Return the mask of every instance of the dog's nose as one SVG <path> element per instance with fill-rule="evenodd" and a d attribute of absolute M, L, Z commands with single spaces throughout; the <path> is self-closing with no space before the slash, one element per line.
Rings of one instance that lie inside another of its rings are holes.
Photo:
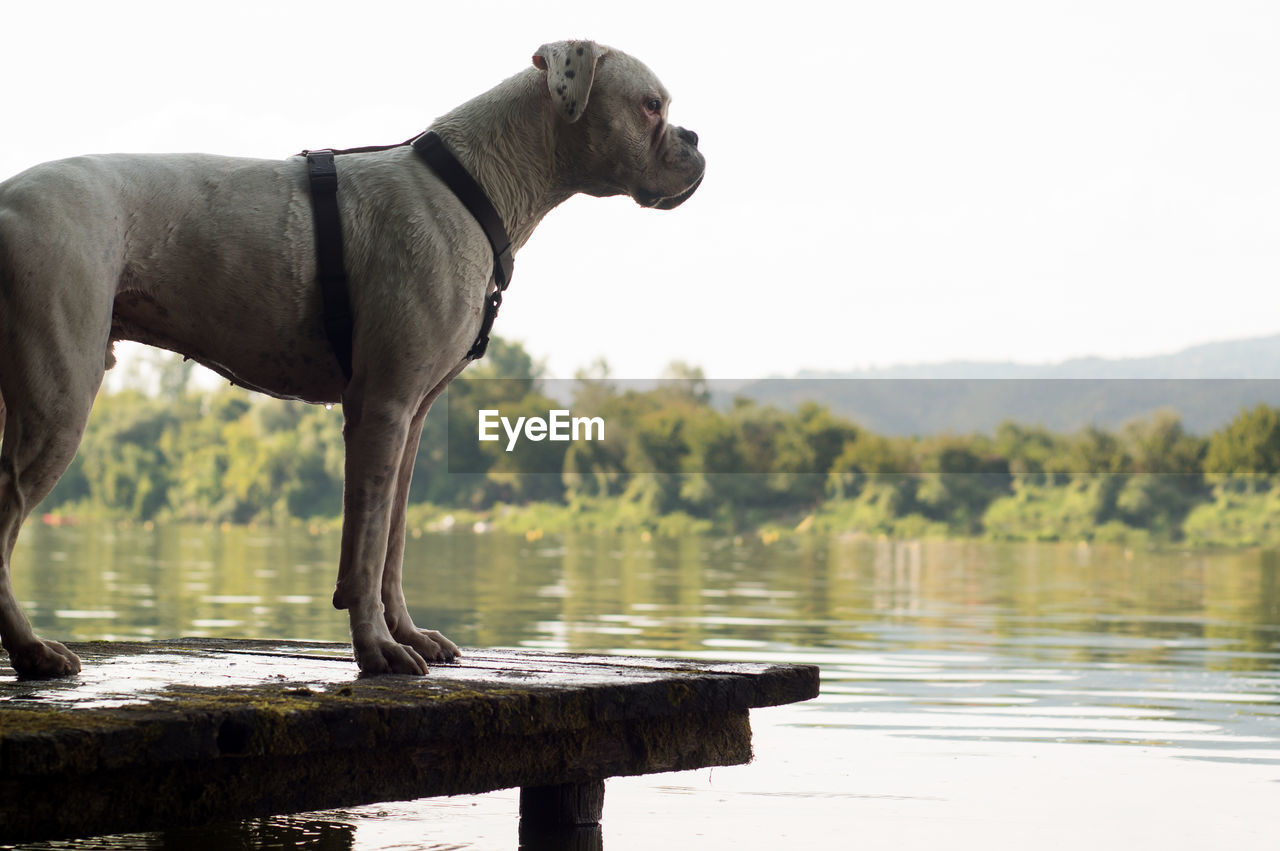
<path fill-rule="evenodd" d="M 682 127 L 678 128 L 678 135 L 682 140 L 696 148 L 698 144 L 698 136 L 695 132 Z"/>

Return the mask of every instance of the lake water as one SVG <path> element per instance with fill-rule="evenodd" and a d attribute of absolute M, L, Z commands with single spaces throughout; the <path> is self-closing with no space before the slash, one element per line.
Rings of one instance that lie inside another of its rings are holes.
<path fill-rule="evenodd" d="M 1100 546 L 911 542 L 846 538 L 642 540 L 639 536 L 527 539 L 452 533 L 411 539 L 406 558 L 406 593 L 418 624 L 442 629 L 460 644 L 814 663 L 822 667 L 823 693 L 815 702 L 752 712 L 757 760 L 749 766 L 611 780 L 606 798 L 602 845 L 607 849 L 784 849 L 795 848 L 948 849 L 1273 849 L 1280 824 L 1280 552 L 1150 553 Z M 75 640 L 216 636 L 346 640 L 345 615 L 329 607 L 338 542 L 336 533 L 254 529 L 55 527 L 30 526 L 19 541 L 15 570 L 17 593 L 43 635 Z M 221 825 L 206 829 L 25 847 L 83 849 L 517 849 L 516 792 L 398 803 Z"/>

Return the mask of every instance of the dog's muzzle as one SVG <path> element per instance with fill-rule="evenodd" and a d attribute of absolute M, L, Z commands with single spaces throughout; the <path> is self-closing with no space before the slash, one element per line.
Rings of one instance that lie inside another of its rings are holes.
<path fill-rule="evenodd" d="M 679 156 L 682 161 L 696 160 L 699 166 L 696 177 L 691 184 L 676 194 L 666 195 L 650 190 L 640 189 L 632 197 L 643 207 L 662 210 L 671 210 L 683 204 L 699 187 L 705 174 L 705 161 L 697 149 L 699 138 L 695 132 L 682 127 L 674 127 L 675 136 L 684 144 L 684 149 Z"/>
<path fill-rule="evenodd" d="M 700 174 L 693 184 L 678 194 L 671 196 L 659 196 L 641 192 L 636 199 L 644 207 L 661 210 L 670 210 L 679 206 L 692 196 L 702 182 L 704 175 Z"/>

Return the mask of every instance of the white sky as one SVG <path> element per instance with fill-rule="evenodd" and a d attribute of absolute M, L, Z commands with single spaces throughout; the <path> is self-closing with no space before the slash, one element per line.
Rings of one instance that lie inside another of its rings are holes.
<path fill-rule="evenodd" d="M 574 198 L 552 214 L 522 253 L 496 331 L 523 343 L 561 377 L 603 355 L 619 377 L 647 377 L 680 358 L 721 379 L 960 358 L 1047 361 L 1079 355 L 1131 356 L 1280 331 L 1280 9 L 1272 0 L 1041 2 L 680 3 L 442 2 L 25 2 L 0 0 L 0 178 L 42 161 L 86 152 L 194 150 L 276 158 L 310 147 L 400 142 L 455 105 L 521 69 L 541 42 L 590 37 L 636 55 L 656 71 L 675 97 L 671 119 L 700 133 L 709 173 L 697 196 L 673 213 L 642 210 L 627 199 Z"/>

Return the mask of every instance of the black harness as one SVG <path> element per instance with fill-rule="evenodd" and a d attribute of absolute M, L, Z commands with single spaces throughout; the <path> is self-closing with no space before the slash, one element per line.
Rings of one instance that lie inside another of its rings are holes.
<path fill-rule="evenodd" d="M 493 252 L 493 292 L 487 295 L 480 331 L 466 357 L 475 360 L 484 356 L 503 295 L 513 275 L 513 260 L 510 241 L 500 216 L 481 187 L 447 148 L 436 133 L 429 132 L 402 144 L 339 150 L 303 151 L 307 159 L 316 238 L 317 276 L 322 295 L 324 330 L 347 381 L 352 377 L 353 314 L 350 303 L 337 196 L 338 181 L 335 155 L 372 152 L 410 146 L 458 198 L 482 227 Z"/>

